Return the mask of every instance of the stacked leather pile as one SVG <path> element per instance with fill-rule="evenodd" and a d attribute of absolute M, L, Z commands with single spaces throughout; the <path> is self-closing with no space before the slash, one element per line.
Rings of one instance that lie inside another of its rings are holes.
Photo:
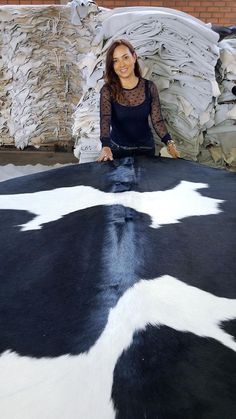
<path fill-rule="evenodd" d="M 236 36 L 235 33 L 233 37 L 226 38 L 219 42 L 220 52 L 220 59 L 217 68 L 217 78 L 220 86 L 221 94 L 218 99 L 215 110 L 214 126 L 207 130 L 204 143 L 208 149 L 215 166 L 236 168 Z"/>
<path fill-rule="evenodd" d="M 11 100 L 10 95 L 6 94 L 7 90 L 7 85 L 11 84 L 11 72 L 6 68 L 4 68 L 3 62 L 4 58 L 3 41 L 2 37 L 0 35 L 0 145 L 14 144 L 14 139 L 10 137 L 9 130 L 10 113 L 11 105 Z"/>
<path fill-rule="evenodd" d="M 81 96 L 83 81 L 79 67 L 80 59 L 89 49 L 94 27 L 91 15 L 84 24 L 73 24 L 73 8 L 65 6 L 5 6 L 0 9 L 0 18 L 2 22 L 0 74 L 1 78 L 1 104 L 3 101 L 3 108 L 1 109 L 0 132 L 2 143 L 14 143 L 17 147 L 22 149 L 28 145 L 39 146 L 43 144 L 63 144 L 72 141 L 72 114 Z M 96 5 L 94 11 L 98 11 Z"/>

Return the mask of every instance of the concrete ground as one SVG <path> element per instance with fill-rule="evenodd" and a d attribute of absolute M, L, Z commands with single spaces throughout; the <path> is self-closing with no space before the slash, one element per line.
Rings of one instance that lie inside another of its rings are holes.
<path fill-rule="evenodd" d="M 75 158 L 72 152 L 64 152 L 42 151 L 36 151 L 6 150 L 2 149 L 0 152 L 0 182 L 11 179 L 17 177 L 39 172 L 48 170 L 70 164 L 78 164 L 78 159 Z"/>

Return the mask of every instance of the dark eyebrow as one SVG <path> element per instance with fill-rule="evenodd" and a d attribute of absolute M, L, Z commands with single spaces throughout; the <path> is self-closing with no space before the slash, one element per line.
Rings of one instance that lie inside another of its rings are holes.
<path fill-rule="evenodd" d="M 129 53 L 126 53 L 122 55 L 121 58 L 129 55 L 127 54 Z M 113 57 L 113 60 L 117 59 L 119 57 Z"/>

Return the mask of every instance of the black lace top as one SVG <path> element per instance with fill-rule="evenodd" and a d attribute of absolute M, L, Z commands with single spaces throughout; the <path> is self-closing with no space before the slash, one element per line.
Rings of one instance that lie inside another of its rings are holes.
<path fill-rule="evenodd" d="M 112 141 L 119 145 L 128 146 L 137 146 L 154 145 L 153 138 L 148 121 L 149 114 L 150 115 L 153 127 L 160 138 L 165 144 L 171 137 L 167 130 L 162 114 L 157 88 L 155 84 L 151 81 L 141 78 L 136 87 L 129 89 L 123 88 L 123 93 L 124 99 L 121 104 L 113 100 L 108 83 L 104 85 L 101 90 L 100 101 L 100 138 L 103 146 L 110 146 Z"/>

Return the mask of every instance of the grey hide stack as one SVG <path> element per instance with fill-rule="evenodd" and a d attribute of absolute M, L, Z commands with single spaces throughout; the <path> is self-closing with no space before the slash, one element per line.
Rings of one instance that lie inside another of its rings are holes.
<path fill-rule="evenodd" d="M 218 102 L 215 108 L 215 123 L 213 127 L 207 130 L 204 142 L 214 162 L 214 166 L 225 167 L 229 167 L 236 170 L 236 38 L 226 38 L 219 43 L 220 51 L 220 59 L 217 68 L 217 76 L 220 87 L 221 93 L 218 99 Z"/>
<path fill-rule="evenodd" d="M 97 6 L 93 4 L 93 9 L 89 11 L 89 16 L 85 17 L 82 24 L 73 6 L 5 6 L 0 8 L 1 30 L 1 57 L 0 66 L 1 88 L 0 93 L 1 107 L 0 132 L 2 144 L 13 144 L 22 149 L 28 145 L 36 146 L 54 144 L 61 144 L 72 142 L 72 120 L 71 116 L 81 96 L 83 81 L 79 65 L 81 58 L 90 50 L 90 42 L 94 35 L 95 26 L 91 15 L 97 12 Z"/>
<path fill-rule="evenodd" d="M 10 137 L 9 130 L 10 112 L 11 106 L 11 99 L 9 95 L 7 95 L 7 86 L 11 83 L 12 73 L 5 67 L 4 69 L 3 60 L 3 53 L 4 55 L 3 46 L 3 40 L 0 35 L 0 145 L 14 144 L 14 138 Z"/>
<path fill-rule="evenodd" d="M 81 63 L 81 67 L 87 88 L 75 112 L 74 136 L 79 132 L 76 150 L 76 154 L 80 156 L 81 161 L 86 161 L 96 153 L 100 146 L 98 141 L 99 135 L 99 91 L 103 82 L 102 77 L 106 52 L 113 39 L 122 38 L 128 39 L 135 47 L 143 71 L 143 75 L 153 80 L 158 86 L 163 111 L 169 130 L 177 142 L 182 157 L 193 160 L 197 160 L 204 138 L 203 134 L 207 128 L 214 125 L 214 113 L 215 99 L 220 93 L 215 77 L 215 68 L 219 55 L 218 40 L 219 36 L 210 27 L 199 20 L 184 13 L 171 9 L 151 7 L 128 7 L 114 9 L 103 15 L 102 28 L 93 40 L 90 55 Z M 156 142 L 160 144 L 160 140 L 156 136 Z"/>

